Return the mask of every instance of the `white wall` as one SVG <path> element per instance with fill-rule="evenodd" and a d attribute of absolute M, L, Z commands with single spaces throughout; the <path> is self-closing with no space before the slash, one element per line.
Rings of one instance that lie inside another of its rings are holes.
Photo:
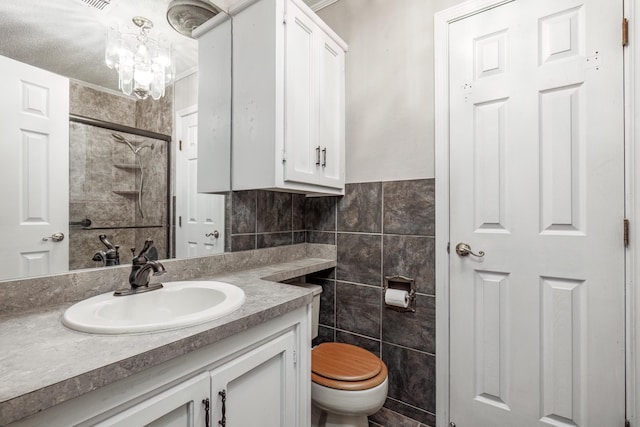
<path fill-rule="evenodd" d="M 404 0 L 400 2 L 385 0 L 341 0 L 317 12 L 319 16 L 348 43 L 346 87 L 346 179 L 347 183 L 429 178 L 434 177 L 433 32 L 433 16 L 435 12 L 462 2 L 461 0 Z"/>
<path fill-rule="evenodd" d="M 176 81 L 174 85 L 174 111 L 180 111 L 180 110 L 197 104 L 198 98 L 198 75 L 197 72 Z"/>

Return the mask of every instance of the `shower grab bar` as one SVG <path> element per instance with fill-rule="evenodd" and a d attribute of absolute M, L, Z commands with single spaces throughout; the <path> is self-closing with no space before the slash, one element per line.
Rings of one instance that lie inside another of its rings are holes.
<path fill-rule="evenodd" d="M 120 226 L 98 227 L 84 227 L 81 229 L 86 230 L 105 230 L 126 229 L 143 229 L 164 228 L 169 226 L 161 225 L 146 225 L 144 226 Z"/>

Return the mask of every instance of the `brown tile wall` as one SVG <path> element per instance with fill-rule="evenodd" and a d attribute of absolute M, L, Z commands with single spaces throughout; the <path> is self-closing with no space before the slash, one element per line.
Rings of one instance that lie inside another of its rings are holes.
<path fill-rule="evenodd" d="M 135 108 L 136 128 L 150 131 L 167 135 L 172 135 L 173 127 L 174 110 L 173 105 L 173 85 L 166 87 L 164 96 L 158 100 L 154 100 L 150 97 L 145 100 L 139 100 L 135 102 Z"/>
<path fill-rule="evenodd" d="M 253 190 L 249 191 L 237 191 L 226 195 L 226 230 L 225 251 L 239 251 L 289 245 L 305 242 L 304 217 L 305 196 L 298 194 L 260 190 Z"/>
<path fill-rule="evenodd" d="M 347 184 L 344 197 L 310 198 L 306 200 L 305 217 L 306 241 L 337 244 L 338 264 L 337 269 L 310 276 L 307 280 L 321 285 L 324 291 L 321 297 L 320 335 L 316 342 L 330 341 L 347 342 L 366 348 L 382 357 L 389 369 L 389 393 L 384 409 L 370 418 L 371 426 L 435 426 L 435 332 L 434 179 Z M 402 313 L 383 308 L 383 286 L 384 276 L 401 275 L 414 278 L 418 292 L 416 313 Z"/>
<path fill-rule="evenodd" d="M 132 99 L 116 95 L 85 86 L 72 81 L 70 84 L 70 113 L 82 116 L 120 124 L 132 127 L 136 127 L 136 101 Z"/>

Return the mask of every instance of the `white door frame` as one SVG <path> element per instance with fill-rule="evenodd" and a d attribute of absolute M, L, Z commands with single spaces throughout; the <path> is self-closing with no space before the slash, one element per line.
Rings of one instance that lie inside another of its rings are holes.
<path fill-rule="evenodd" d="M 179 145 L 179 140 L 182 133 L 182 117 L 196 113 L 199 105 L 195 104 L 188 107 L 183 108 L 175 112 L 174 141 L 175 140 L 173 157 L 175 160 L 174 177 L 173 184 L 174 188 L 172 193 L 175 197 L 175 203 L 176 205 L 173 210 L 175 215 L 174 220 L 174 231 L 175 229 L 174 237 L 175 241 L 173 246 L 175 251 L 174 256 L 177 252 L 178 238 L 178 231 L 179 227 L 178 222 L 179 213 L 177 209 L 178 207 L 178 190 L 180 187 L 180 181 L 183 177 L 179 173 L 179 152 L 180 150 Z M 181 174 L 184 171 L 180 170 Z"/>
<path fill-rule="evenodd" d="M 629 45 L 625 50 L 624 56 L 625 92 L 625 184 L 626 188 L 625 207 L 626 214 L 631 223 L 630 232 L 630 243 L 626 257 L 626 273 L 627 277 L 626 290 L 626 312 L 627 402 L 627 418 L 633 427 L 640 423 L 640 306 L 640 294 L 635 284 L 640 282 L 640 246 L 637 242 L 640 236 L 636 229 L 640 223 L 640 178 L 640 149 L 635 148 L 640 136 L 637 130 L 640 129 L 640 99 L 640 82 L 635 76 L 640 70 L 640 32 L 635 31 L 635 23 L 640 21 L 640 6 L 637 0 L 624 0 L 624 15 L 630 18 Z"/>
<path fill-rule="evenodd" d="M 436 403 L 437 427 L 448 427 L 449 417 L 449 368 L 449 332 L 450 301 L 449 296 L 449 256 L 448 251 L 450 222 L 449 217 L 449 161 L 449 66 L 448 61 L 449 41 L 448 37 L 450 24 L 461 19 L 516 0 L 471 0 L 434 14 L 435 147 L 436 255 Z M 627 409 L 627 418 L 633 425 L 637 425 L 640 412 L 640 403 L 636 397 L 640 388 L 640 343 L 637 334 L 640 329 L 640 292 L 636 292 L 633 284 L 640 281 L 640 258 L 640 251 L 635 243 L 640 236 L 635 230 L 640 223 L 640 207 L 635 209 L 635 200 L 640 201 L 640 169 L 635 166 L 640 164 L 640 150 L 634 150 L 635 128 L 640 129 L 640 111 L 634 107 L 636 102 L 640 103 L 640 86 L 633 77 L 640 69 L 640 55 L 634 52 L 635 46 L 640 46 L 640 32 L 635 32 L 631 27 L 629 48 L 625 49 L 625 157 L 626 167 L 625 182 L 626 192 L 625 199 L 627 218 L 631 218 L 630 239 L 631 244 L 626 254 L 626 301 L 627 313 L 626 317 Z M 640 9 L 634 0 L 624 0 L 626 17 L 633 16 L 632 22 L 640 22 Z"/>

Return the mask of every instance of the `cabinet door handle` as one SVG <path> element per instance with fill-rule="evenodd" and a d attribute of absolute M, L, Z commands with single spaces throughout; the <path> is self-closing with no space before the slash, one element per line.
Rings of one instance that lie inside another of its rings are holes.
<path fill-rule="evenodd" d="M 315 150 L 316 150 L 316 166 L 320 166 L 321 162 L 321 147 L 319 146 L 317 146 Z"/>
<path fill-rule="evenodd" d="M 222 416 L 218 423 L 221 427 L 225 427 L 226 425 L 226 392 L 227 391 L 223 390 L 218 393 L 221 398 L 222 404 L 222 408 L 221 412 Z"/>
<path fill-rule="evenodd" d="M 326 147 L 322 150 L 323 156 L 323 158 L 322 167 L 326 167 L 327 163 L 327 149 Z"/>
<path fill-rule="evenodd" d="M 205 427 L 210 427 L 210 399 L 208 398 L 204 399 L 203 399 L 202 403 L 204 404 L 205 408 Z"/>

